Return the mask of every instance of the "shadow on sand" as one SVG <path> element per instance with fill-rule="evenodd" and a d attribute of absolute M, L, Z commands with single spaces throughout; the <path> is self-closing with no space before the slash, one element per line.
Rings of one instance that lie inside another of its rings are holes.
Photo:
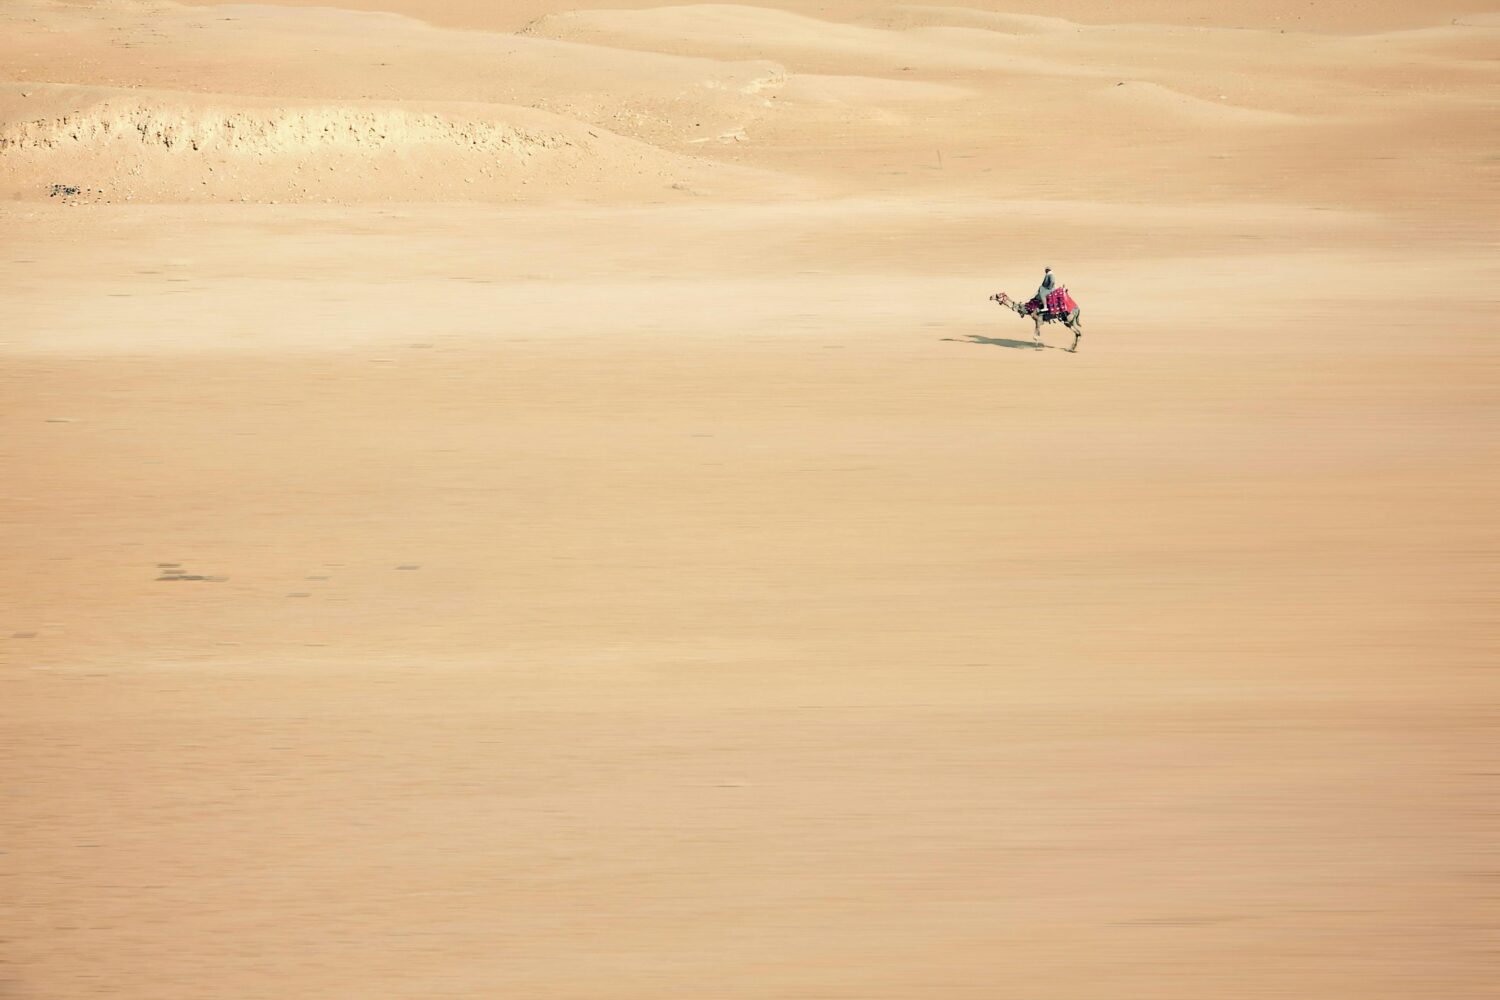
<path fill-rule="evenodd" d="M 1026 350 L 1059 349 L 1047 344 L 1038 342 L 1034 340 L 1019 340 L 1003 338 L 995 338 L 976 335 L 972 335 L 962 338 L 941 338 L 946 342 L 972 343 L 1013 349 Z"/>

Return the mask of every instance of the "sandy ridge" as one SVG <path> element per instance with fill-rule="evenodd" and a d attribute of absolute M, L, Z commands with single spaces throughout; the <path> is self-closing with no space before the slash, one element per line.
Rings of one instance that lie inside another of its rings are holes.
<path fill-rule="evenodd" d="M 475 1000 L 1079 1000 L 1492 1000 L 1496 642 L 1497 469 L 1495 21 L 1483 0 L 1130 0 L 767 1 L 758 7 L 543 0 L 350 0 L 192 6 L 136 0 L 7 0 L 0 9 L 0 980 L 4 1000 L 341 1000 L 393 997 Z M 1033 290 L 1049 264 L 1085 310 L 1081 350 L 985 299 Z"/>

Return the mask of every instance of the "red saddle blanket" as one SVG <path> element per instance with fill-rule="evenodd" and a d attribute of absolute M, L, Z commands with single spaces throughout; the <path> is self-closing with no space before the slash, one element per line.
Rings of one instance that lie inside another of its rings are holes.
<path fill-rule="evenodd" d="M 1045 312 L 1067 315 L 1078 309 L 1077 303 L 1068 292 L 1067 287 L 1060 287 L 1047 294 L 1045 306 Z M 1026 312 L 1031 313 L 1043 309 L 1043 305 L 1040 296 L 1035 296 L 1026 305 Z"/>

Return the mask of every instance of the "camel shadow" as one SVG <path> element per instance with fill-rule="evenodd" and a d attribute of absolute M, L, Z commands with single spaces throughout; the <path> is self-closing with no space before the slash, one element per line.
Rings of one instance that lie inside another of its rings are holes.
<path fill-rule="evenodd" d="M 1022 350 L 1030 350 L 1055 349 L 1050 345 L 1031 340 L 1020 340 L 1004 338 L 996 338 L 977 335 L 970 335 L 964 338 L 941 338 L 947 342 L 970 343 Z"/>

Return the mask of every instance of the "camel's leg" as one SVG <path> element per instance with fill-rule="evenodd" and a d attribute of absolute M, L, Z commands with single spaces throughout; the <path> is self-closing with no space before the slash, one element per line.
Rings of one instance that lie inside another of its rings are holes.
<path fill-rule="evenodd" d="M 1074 334 L 1075 339 L 1072 345 L 1069 349 L 1070 352 L 1076 352 L 1081 336 L 1081 318 L 1076 311 L 1071 321 L 1068 325 Z"/>
<path fill-rule="evenodd" d="M 1041 343 L 1041 320 L 1039 315 L 1033 313 L 1034 331 L 1034 338 L 1039 346 Z"/>

